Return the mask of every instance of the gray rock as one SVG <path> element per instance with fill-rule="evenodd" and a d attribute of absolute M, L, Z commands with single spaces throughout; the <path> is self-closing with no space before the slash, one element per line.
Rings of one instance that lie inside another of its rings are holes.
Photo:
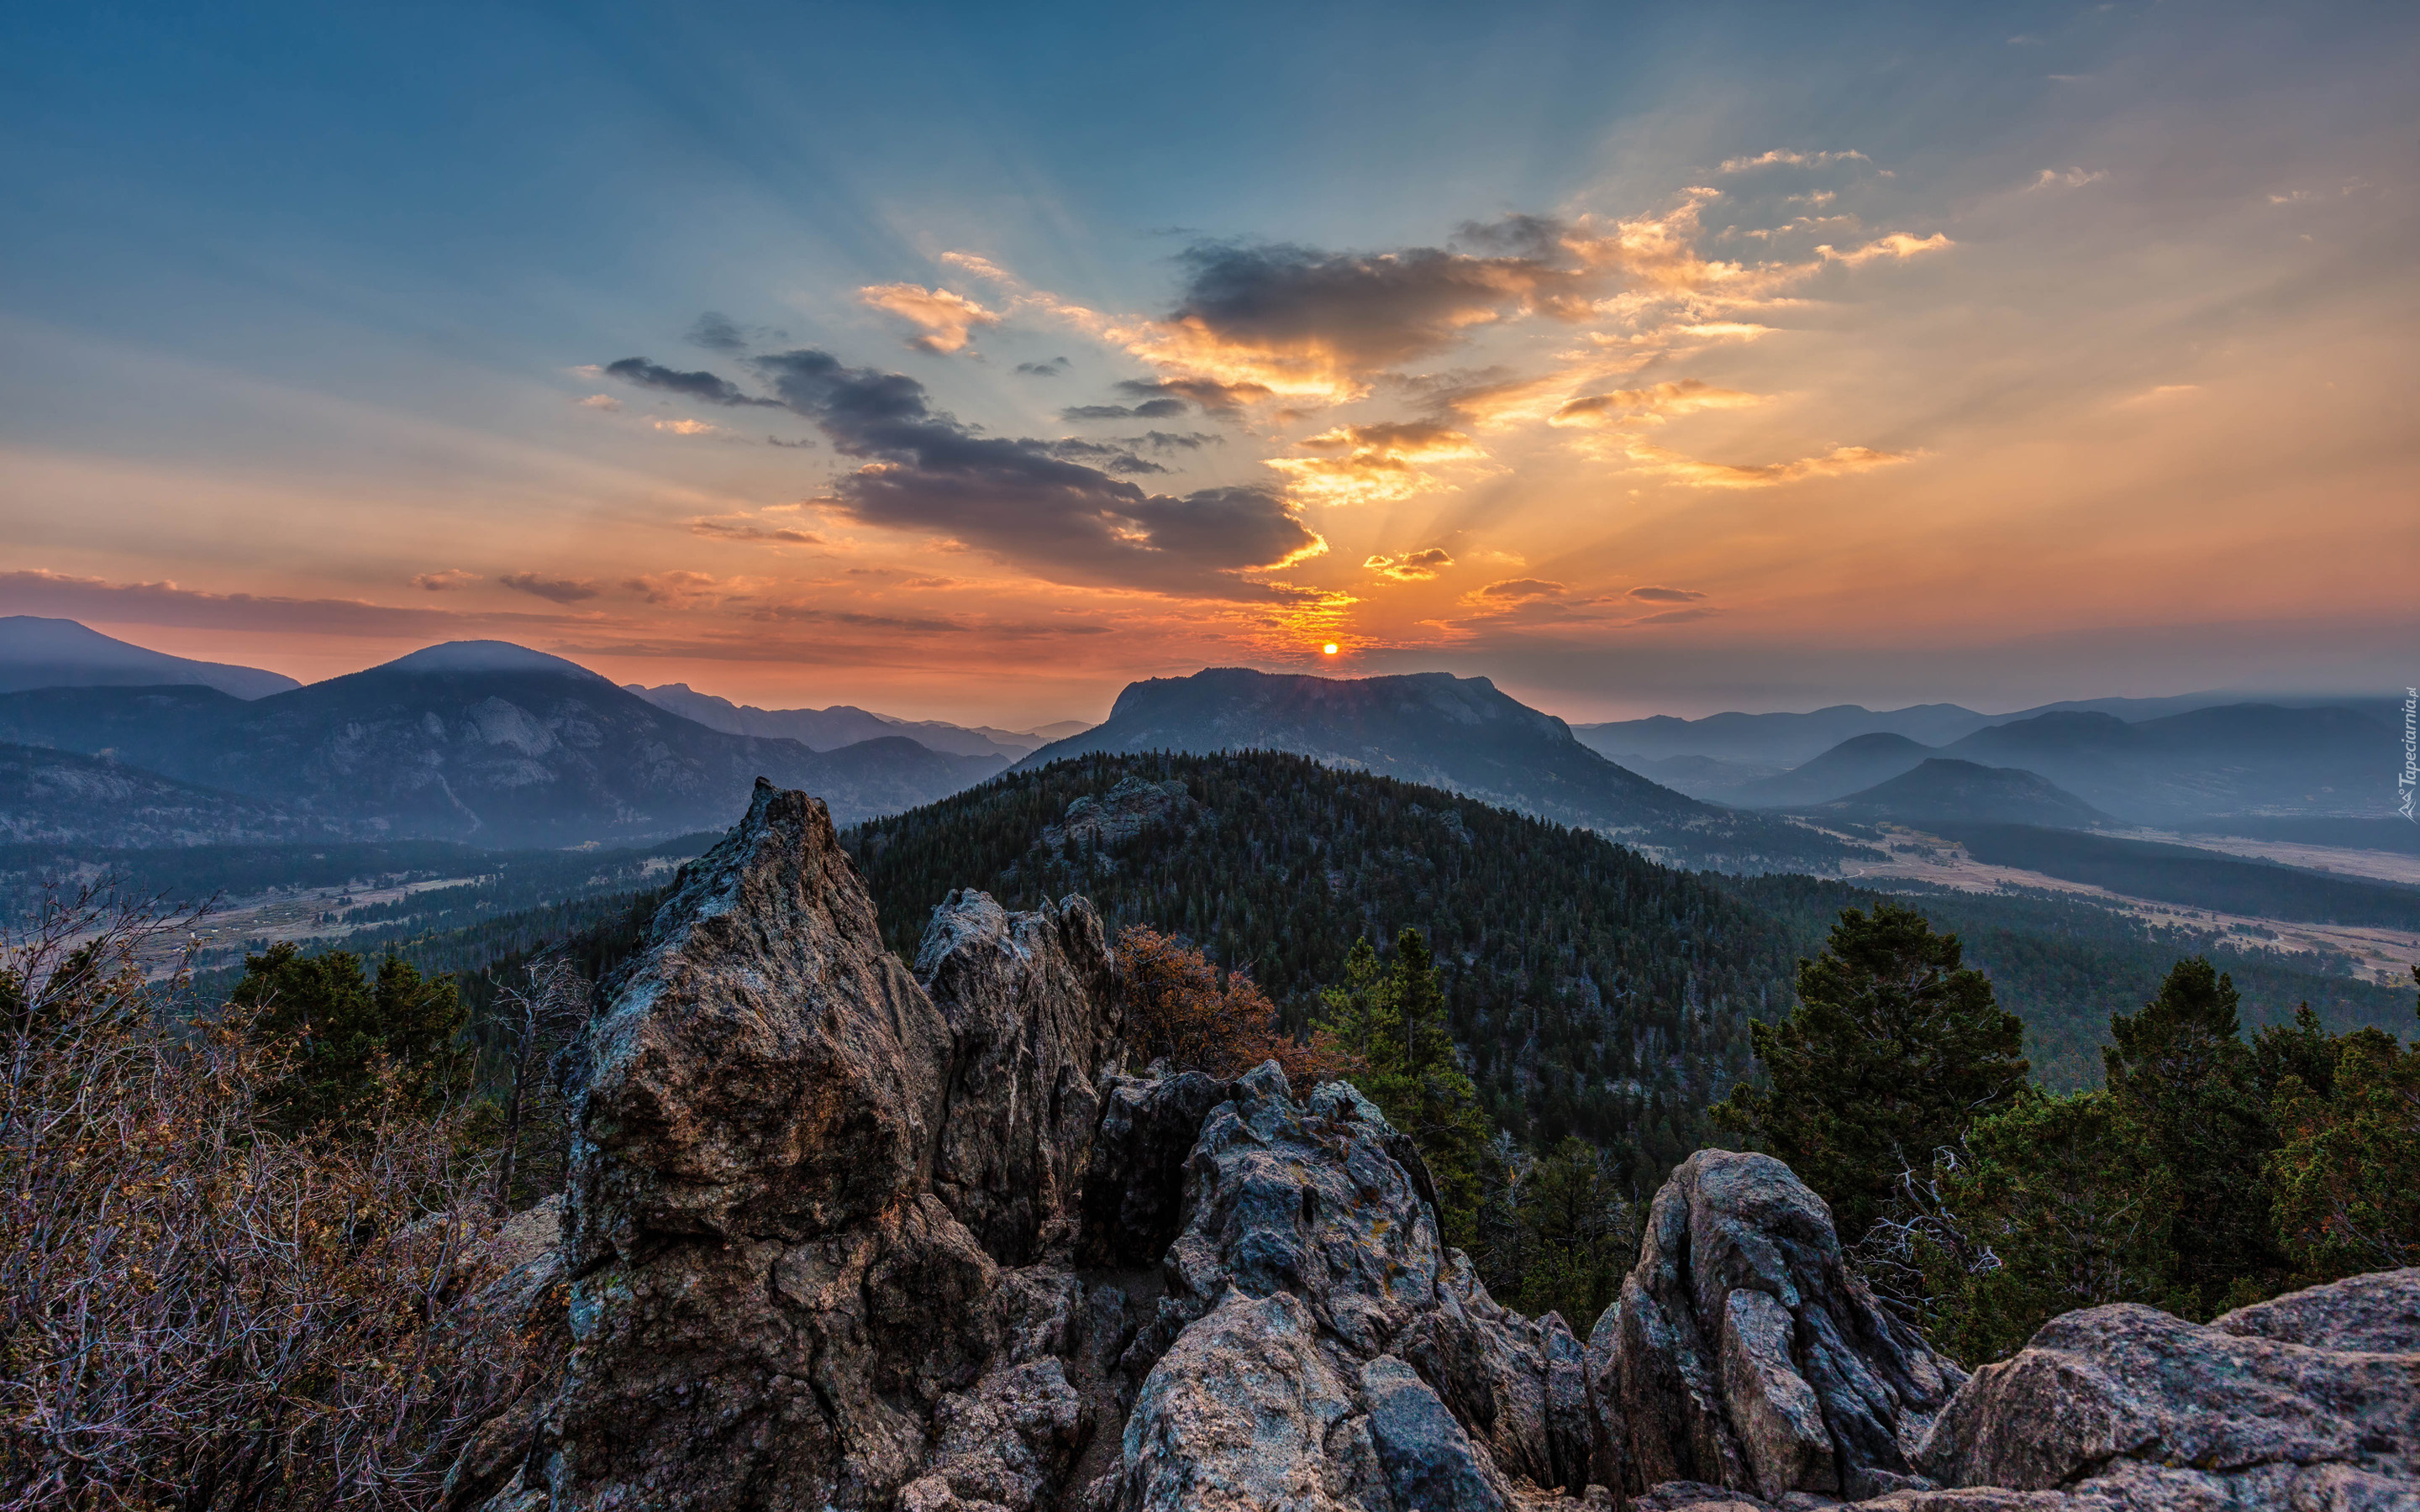
<path fill-rule="evenodd" d="M 1342 1483 L 1327 1451 L 1331 1432 L 1353 1412 L 1348 1383 L 1317 1347 L 1318 1322 L 1301 1298 L 1281 1290 L 1258 1299 L 1232 1290 L 1218 1307 L 1187 1328 L 1150 1372 L 1125 1427 L 1113 1504 L 1123 1512 L 1170 1512 L 1198 1508 L 1288 1508 L 1297 1512 L 1324 1512 L 1359 1501 L 1372 1488 Z M 1372 1512 L 1390 1507 L 1381 1500 Z"/>
<path fill-rule="evenodd" d="M 1497 1512 L 1509 1498 L 1493 1465 L 1477 1452 L 1466 1433 L 1434 1390 L 1409 1366 L 1390 1356 L 1381 1356 L 1362 1366 L 1358 1380 L 1368 1405 L 1369 1436 L 1397 1506 L 1431 1512 Z"/>
<path fill-rule="evenodd" d="M 1639 1261 L 1590 1336 L 1590 1371 L 1605 1412 L 1618 1428 L 1623 1477 L 1634 1493 L 1665 1482 L 1697 1482 L 1777 1498 L 1792 1490 L 1836 1497 L 1876 1494 L 1912 1484 L 1910 1457 L 1963 1374 L 1881 1308 L 1844 1266 L 1828 1209 L 1782 1163 L 1763 1155 L 1701 1149 L 1678 1167 L 1654 1200 Z"/>
<path fill-rule="evenodd" d="M 2361 1277 L 2282 1298 L 2201 1326 L 2135 1304 L 2113 1304 L 2065 1315 L 2045 1325 L 2016 1357 L 1982 1367 L 1942 1413 L 1920 1455 L 1925 1473 L 1945 1486 L 2086 1491 L 2153 1504 L 2321 1505 L 2345 1509 L 2420 1506 L 2420 1354 L 2407 1348 L 2420 1304 L 2420 1269 Z"/>

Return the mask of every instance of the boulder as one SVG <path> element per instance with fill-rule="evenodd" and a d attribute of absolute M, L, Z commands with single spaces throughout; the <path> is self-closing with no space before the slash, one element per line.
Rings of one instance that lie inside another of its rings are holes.
<path fill-rule="evenodd" d="M 1827 1207 L 1779 1161 L 1761 1155 L 1701 1149 L 1677 1168 L 1653 1201 L 1639 1260 L 1590 1335 L 1589 1366 L 1614 1433 L 1628 1489 L 1639 1493 L 1664 1482 L 1695 1482 L 1776 1499 L 1792 1491 L 1831 1497 L 1869 1496 L 1913 1484 L 1912 1455 L 1964 1374 L 1882 1308 L 1846 1268 Z"/>
<path fill-rule="evenodd" d="M 1113 1074 L 1104 1078 L 1101 1119 L 1094 1138 L 1084 1199 L 1084 1250 L 1094 1263 L 1118 1267 L 1157 1264 L 1182 1226 L 1184 1183 L 1188 1159 L 1206 1114 L 1232 1096 L 1232 1085 L 1191 1071 L 1146 1078 Z"/>
<path fill-rule="evenodd" d="M 2113 1304 L 2067 1314 L 2047 1323 L 2015 1358 L 1981 1367 L 1940 1416 L 1919 1456 L 1924 1473 L 1945 1487 L 2069 1491 L 2144 1505 L 2420 1507 L 2420 1269 L 2351 1278 L 2246 1308 L 2202 1327 L 2138 1304 Z"/>

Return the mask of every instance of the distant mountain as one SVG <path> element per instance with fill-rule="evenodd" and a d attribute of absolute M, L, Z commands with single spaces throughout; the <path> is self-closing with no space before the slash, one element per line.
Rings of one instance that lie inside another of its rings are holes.
<path fill-rule="evenodd" d="M 1816 814 L 1869 823 L 1885 821 L 1915 825 L 1947 823 L 2027 825 L 2077 829 L 2112 823 L 2108 816 L 2033 773 L 2017 769 L 1990 767 L 1956 759 L 1932 758 L 1879 784 L 1813 810 Z"/>
<path fill-rule="evenodd" d="M 462 642 L 427 649 L 390 664 L 248 702 L 203 688 L 53 688 L 0 696 L 0 739 L 100 755 L 178 779 L 279 805 L 295 815 L 379 837 L 465 840 L 485 846 L 539 846 L 664 838 L 721 825 L 743 803 L 757 775 L 823 796 L 841 822 L 903 810 L 961 789 L 1002 770 L 1001 758 L 942 755 L 897 734 L 819 753 L 794 740 L 733 736 L 663 711 L 571 662 L 501 642 Z"/>
<path fill-rule="evenodd" d="M 625 684 L 626 690 L 662 708 L 701 724 L 734 734 L 795 739 L 815 750 L 829 750 L 865 740 L 904 735 L 937 752 L 1019 759 L 1055 736 L 1010 732 L 987 727 L 964 727 L 941 721 L 910 721 L 844 704 L 819 709 L 768 710 L 694 691 L 683 683 L 649 687 Z"/>
<path fill-rule="evenodd" d="M 1692 754 L 1652 759 L 1635 756 L 1607 758 L 1659 783 L 1696 798 L 1738 805 L 1740 792 L 1781 773 L 1782 768 L 1773 764 Z"/>
<path fill-rule="evenodd" d="M 274 804 L 197 786 L 112 762 L 45 748 L 0 743 L 0 842 L 65 844 L 84 850 L 287 841 L 345 837 L 348 825 L 294 816 Z"/>
<path fill-rule="evenodd" d="M 301 687 L 293 678 L 263 670 L 182 658 L 143 647 L 99 633 L 72 620 L 17 615 L 0 617 L 0 693 L 53 687 L 119 687 L 196 685 L 215 688 L 241 699 L 255 699 Z"/>
<path fill-rule="evenodd" d="M 1854 737 L 1784 774 L 1737 791 L 1729 801 L 1751 808 L 1801 808 L 1843 797 L 1915 769 L 1934 753 L 1931 748 L 1896 733 L 1878 732 Z"/>
<path fill-rule="evenodd" d="M 1059 759 L 1093 753 L 1277 751 L 1307 756 L 1326 765 L 1380 774 L 1449 790 L 1556 822 L 1594 829 L 1705 865 L 1757 871 L 1768 865 L 1827 868 L 1844 852 L 1790 822 L 1720 810 L 1652 782 L 1579 744 L 1563 721 L 1513 701 L 1487 680 L 1435 672 L 1341 680 L 1219 667 L 1187 677 L 1132 683 L 1122 692 L 1104 725 L 1036 750 L 1014 769 L 1033 770 Z"/>
<path fill-rule="evenodd" d="M 1878 712 L 1850 703 L 1803 713 L 1725 713 L 1690 720 L 1668 716 L 1573 727 L 1573 734 L 1589 747 L 1618 761 L 1628 755 L 1645 762 L 1689 754 L 1788 769 L 1850 738 L 1877 733 L 1897 734 L 1931 746 L 1953 740 L 1993 722 L 1993 717 L 1954 704 L 1935 703 Z"/>
<path fill-rule="evenodd" d="M 2391 813 L 2401 756 L 2396 730 L 2354 709 L 2239 702 L 2130 723 L 2102 713 L 2056 712 L 1984 729 L 1943 748 L 1942 755 L 2032 771 L 2111 814 L 2151 825 L 2192 824 L 2224 813 L 2384 816 Z"/>

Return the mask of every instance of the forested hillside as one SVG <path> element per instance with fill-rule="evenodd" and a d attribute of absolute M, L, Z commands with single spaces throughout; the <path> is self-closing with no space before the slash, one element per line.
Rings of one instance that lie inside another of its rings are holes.
<path fill-rule="evenodd" d="M 1223 964 L 1250 973 L 1297 1026 L 1312 1012 L 1320 989 L 1342 980 L 1347 951 L 1363 934 L 1383 946 L 1407 926 L 1426 933 L 1444 971 L 1450 1018 L 1490 1115 L 1515 1135 L 1546 1147 L 1572 1132 L 1611 1149 L 1644 1188 L 1707 1134 L 1702 1108 L 1747 1068 L 1746 1018 L 1784 1008 L 1794 950 L 1774 922 L 1709 881 L 1657 866 L 1590 832 L 1548 824 L 1438 791 L 1264 752 L 1208 756 L 1090 755 L 1009 777 L 909 813 L 860 825 L 845 836 L 877 903 L 889 942 L 911 956 L 930 911 L 954 887 L 983 887 L 1015 909 L 1075 892 L 1089 895 L 1114 927 L 1141 922 L 1187 936 Z"/>

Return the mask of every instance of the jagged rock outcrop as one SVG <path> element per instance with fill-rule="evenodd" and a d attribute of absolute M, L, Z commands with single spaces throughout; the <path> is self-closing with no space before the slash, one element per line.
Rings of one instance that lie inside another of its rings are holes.
<path fill-rule="evenodd" d="M 1776 1498 L 1793 1491 L 1833 1496 L 1870 1496 L 1913 1483 L 1915 1451 L 1964 1374 L 1882 1308 L 1846 1269 L 1827 1207 L 1783 1165 L 1770 1156 L 1701 1149 L 1677 1168 L 1653 1201 L 1639 1261 L 1590 1336 L 1591 1373 L 1621 1441 L 1628 1489 L 1641 1492 L 1663 1482 L 1702 1482 Z"/>
<path fill-rule="evenodd" d="M 1625 1484 L 1641 1512 L 1803 1509 L 1862 1495 L 1874 1512 L 2102 1512 L 2176 1505 L 2419 1509 L 2420 1271 L 2361 1278 L 2242 1310 L 2204 1329 L 2133 1306 L 2071 1314 L 1970 1381 L 1883 1311 L 1845 1270 L 1827 1209 L 1776 1160 L 1709 1149 L 1689 1158 L 1656 1196 L 1639 1263 L 1584 1346 L 1559 1317 L 1531 1320 L 1495 1304 L 1466 1257 L 1443 1245 L 1430 1178 L 1411 1142 L 1348 1085 L 1325 1084 L 1298 1102 L 1273 1061 L 1236 1080 L 1125 1069 L 1117 968 L 1100 919 L 1081 899 L 1014 915 L 979 892 L 954 893 L 936 912 L 912 971 L 882 948 L 873 911 L 818 802 L 760 785 L 745 821 L 682 876 L 586 1037 L 570 1185 L 562 1203 L 523 1218 L 504 1241 L 520 1260 L 485 1310 L 561 1341 L 557 1366 L 475 1436 L 447 1483 L 451 1511 L 1168 1512 L 1198 1508 L 1448 1512 L 1609 1502 Z"/>
<path fill-rule="evenodd" d="M 885 1505 L 928 1464 L 931 1436 L 998 1439 L 985 1425 L 1017 1424 L 1023 1449 L 963 1478 L 979 1500 L 1047 1482 L 1079 1445 L 1072 1389 L 1019 1371 L 1015 1333 L 1034 1289 L 1005 1279 L 1047 1244 L 1071 1237 L 1096 1108 L 1094 1084 L 1115 1044 L 1117 1003 L 1105 932 L 1086 903 L 1010 917 L 982 894 L 958 894 L 939 913 L 913 975 L 883 948 L 874 914 L 819 802 L 761 785 L 742 825 L 682 875 L 642 957 L 592 1027 L 568 1210 L 574 1350 L 547 1476 L 561 1508 Z"/>

